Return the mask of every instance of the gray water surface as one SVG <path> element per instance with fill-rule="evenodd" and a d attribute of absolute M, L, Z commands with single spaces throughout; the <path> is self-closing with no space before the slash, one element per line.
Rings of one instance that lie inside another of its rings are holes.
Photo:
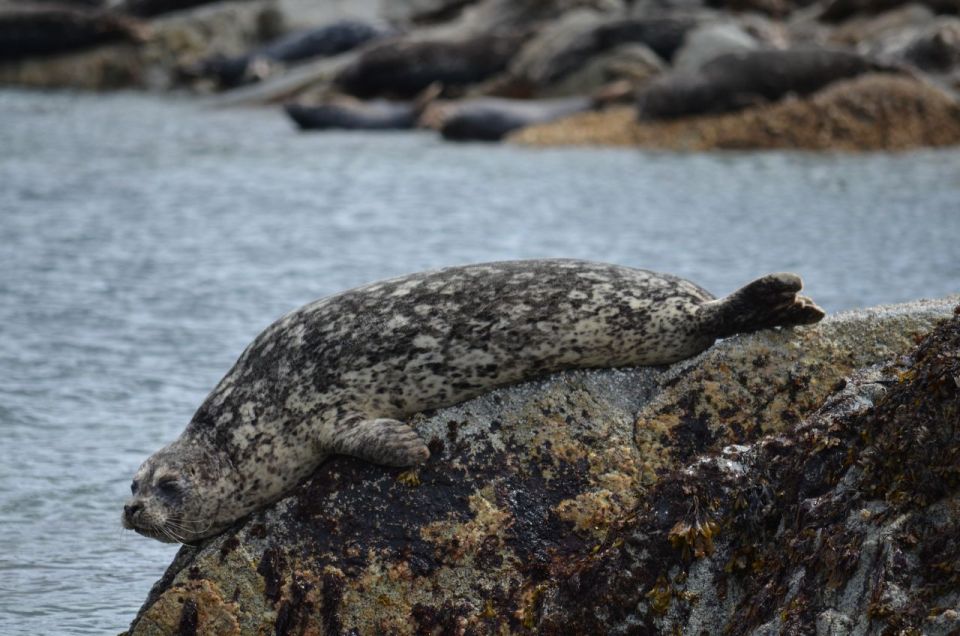
<path fill-rule="evenodd" d="M 598 149 L 537 150 L 500 146 L 445 144 L 428 133 L 298 135 L 276 110 L 206 111 L 192 102 L 124 94 L 108 96 L 0 92 L 0 633 L 109 633 L 123 630 L 177 549 L 120 530 L 119 515 L 133 471 L 146 456 L 177 436 L 205 396 L 252 338 L 278 316 L 312 299 L 371 280 L 438 266 L 497 259 L 558 256 L 594 259 L 678 273 L 721 295 L 767 271 L 794 270 L 804 275 L 809 293 L 829 311 L 943 295 L 960 290 L 960 151 L 933 151 L 899 155 L 830 156 L 793 154 L 674 155 Z"/>

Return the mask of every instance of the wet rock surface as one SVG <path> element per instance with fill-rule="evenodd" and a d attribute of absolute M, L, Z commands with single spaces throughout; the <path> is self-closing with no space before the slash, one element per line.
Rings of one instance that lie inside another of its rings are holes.
<path fill-rule="evenodd" d="M 571 372 L 495 392 L 462 405 L 418 416 L 412 424 L 430 441 L 431 461 L 414 471 L 384 468 L 343 457 L 328 462 L 290 496 L 198 547 L 183 547 L 131 626 L 130 634 L 626 633 L 806 633 L 822 627 L 836 633 L 874 633 L 886 626 L 946 633 L 957 627 L 957 516 L 960 317 L 951 317 L 954 298 L 841 314 L 811 328 L 771 331 L 725 340 L 698 357 L 664 368 Z"/>

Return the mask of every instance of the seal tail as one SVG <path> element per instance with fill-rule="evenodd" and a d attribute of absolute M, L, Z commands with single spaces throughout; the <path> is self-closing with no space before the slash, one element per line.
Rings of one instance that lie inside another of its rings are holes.
<path fill-rule="evenodd" d="M 778 326 L 790 326 L 816 323 L 825 316 L 825 312 L 810 299 L 797 293 L 802 287 L 801 277 L 791 273 L 774 273 L 755 280 L 724 298 L 703 304 L 699 312 L 705 328 L 720 337 L 726 337 L 741 333 L 749 333 Z"/>

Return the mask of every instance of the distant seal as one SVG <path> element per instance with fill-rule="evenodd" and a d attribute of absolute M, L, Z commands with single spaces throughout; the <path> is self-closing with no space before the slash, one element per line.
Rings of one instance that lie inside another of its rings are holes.
<path fill-rule="evenodd" d="M 413 97 L 435 82 L 448 86 L 458 87 L 480 82 L 504 70 L 524 39 L 525 33 L 518 33 L 484 35 L 455 40 L 395 38 L 375 43 L 361 51 L 358 57 L 341 70 L 334 79 L 335 85 L 345 93 L 362 98 L 385 96 L 404 98 Z"/>
<path fill-rule="evenodd" d="M 354 104 L 333 102 L 316 105 L 306 105 L 294 103 L 285 104 L 283 109 L 301 130 L 318 130 L 333 129 L 356 130 L 396 130 L 413 128 L 418 118 L 418 110 L 412 102 L 390 102 L 383 99 L 369 102 Z"/>
<path fill-rule="evenodd" d="M 0 4 L 0 61 L 15 60 L 38 56 L 62 53 L 105 43 L 119 41 L 141 42 L 146 39 L 149 29 L 137 20 L 111 11 L 98 9 L 85 9 L 81 7 L 39 2 L 33 2 Z"/>
<path fill-rule="evenodd" d="M 811 300 L 797 294 L 803 285 L 796 274 L 770 274 L 719 300 L 693 283 L 674 276 L 620 266 L 571 260 L 532 260 L 453 267 L 377 282 L 315 301 L 282 317 L 257 337 L 202 404 L 179 439 L 147 459 L 135 475 L 122 518 L 124 526 L 159 540 L 189 542 L 216 534 L 240 518 L 287 493 L 332 454 L 347 454 L 383 465 L 408 466 L 425 461 L 430 455 L 425 441 L 404 421 L 415 413 L 458 403 L 500 386 L 517 383 L 563 369 L 668 364 L 707 349 L 717 338 L 771 327 L 814 323 L 825 315 Z"/>
<path fill-rule="evenodd" d="M 804 96 L 815 92 L 835 81 L 852 78 L 870 72 L 902 72 L 898 68 L 878 62 L 860 54 L 843 50 L 799 47 L 787 50 L 756 50 L 723 54 L 704 64 L 697 70 L 670 73 L 653 80 L 639 91 L 637 101 L 638 116 L 640 120 L 663 119 L 702 114 L 732 112 L 766 102 L 780 99 L 789 94 Z"/>
<path fill-rule="evenodd" d="M 272 67 L 317 58 L 329 57 L 341 54 L 380 38 L 395 34 L 390 30 L 356 20 L 340 20 L 319 27 L 298 31 L 285 35 L 242 55 L 230 57 L 221 55 L 214 55 L 183 69 L 184 73 L 191 76 L 214 77 L 221 88 L 234 87 L 250 81 L 264 78 Z"/>
<path fill-rule="evenodd" d="M 546 123 L 577 113 L 589 110 L 593 107 L 593 99 L 586 97 L 575 97 L 533 100 L 526 100 L 489 97 L 466 100 L 462 103 L 451 106 L 449 113 L 444 119 L 439 131 L 445 139 L 457 141 L 498 141 L 511 132 L 528 126 Z"/>

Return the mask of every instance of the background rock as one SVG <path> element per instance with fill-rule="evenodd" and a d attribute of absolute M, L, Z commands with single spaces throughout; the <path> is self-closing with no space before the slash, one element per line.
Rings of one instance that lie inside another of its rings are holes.
<path fill-rule="evenodd" d="M 687 33 L 684 43 L 677 52 L 673 64 L 674 69 L 684 71 L 694 71 L 698 69 L 705 63 L 723 54 L 754 50 L 760 47 L 759 42 L 736 23 L 711 23 L 698 26 Z"/>
<path fill-rule="evenodd" d="M 868 615 L 875 586 L 857 593 L 855 602 L 831 604 L 829 594 L 814 595 L 826 579 L 834 590 L 866 581 L 851 547 L 882 539 L 899 517 L 884 515 L 882 488 L 868 494 L 881 503 L 850 502 L 836 483 L 862 484 L 842 460 L 849 447 L 869 456 L 859 433 L 878 429 L 876 444 L 895 443 L 896 426 L 865 428 L 858 415 L 869 411 L 891 373 L 864 372 L 807 424 L 794 428 L 845 383 L 837 379 L 860 366 L 894 360 L 912 347 L 915 336 L 950 314 L 954 299 L 841 314 L 813 328 L 767 332 L 726 340 L 699 357 L 667 368 L 573 372 L 495 392 L 459 406 L 416 417 L 415 425 L 429 441 L 433 454 L 427 465 L 410 472 L 377 467 L 349 458 L 334 458 L 290 496 L 203 545 L 183 548 L 131 626 L 131 634 L 199 633 L 544 633 L 718 633 L 724 627 L 743 634 L 761 625 L 859 625 L 861 620 L 888 621 L 896 614 Z M 891 558 L 877 546 L 860 560 L 868 572 Z M 953 540 L 956 517 L 942 517 L 932 534 Z M 939 557 L 929 554 L 910 573 L 928 577 Z M 912 551 L 955 549 L 917 536 Z M 805 532 L 828 522 L 825 544 Z M 921 504 L 941 511 L 944 505 L 932 495 Z M 943 613 L 934 616 L 949 628 L 953 619 Z M 914 611 L 908 625 L 927 619 Z M 955 385 L 944 385 L 950 399 L 955 400 Z M 909 382 L 930 375 L 919 369 Z M 809 497 L 828 492 L 822 503 Z"/>
<path fill-rule="evenodd" d="M 876 74 L 836 83 L 806 99 L 793 99 L 732 114 L 696 117 L 664 122 L 637 123 L 635 109 L 619 108 L 597 113 L 584 113 L 561 121 L 525 129 L 511 137 L 516 142 L 533 145 L 561 145 L 568 144 L 637 146 L 651 148 L 691 151 L 715 149 L 794 149 L 858 151 L 871 150 L 901 150 L 925 146 L 945 146 L 960 143 L 960 104 L 957 99 L 932 85 L 905 77 Z"/>
<path fill-rule="evenodd" d="M 258 43 L 276 35 L 278 18 L 273 0 L 242 0 L 203 6 L 150 21 L 146 40 L 138 45 L 126 43 L 104 45 L 84 51 L 32 58 L 15 62 L 0 63 L 0 84 L 16 84 L 35 87 L 68 87 L 98 90 L 131 86 L 153 89 L 168 89 L 177 83 L 177 67 L 198 61 L 214 52 L 235 55 L 244 52 Z"/>
<path fill-rule="evenodd" d="M 537 95 L 547 97 L 592 94 L 613 82 L 626 81 L 635 88 L 641 86 L 664 71 L 666 66 L 663 60 L 645 44 L 633 44 L 623 44 L 591 58 L 581 67 L 558 81 L 549 84 L 537 91 Z"/>

